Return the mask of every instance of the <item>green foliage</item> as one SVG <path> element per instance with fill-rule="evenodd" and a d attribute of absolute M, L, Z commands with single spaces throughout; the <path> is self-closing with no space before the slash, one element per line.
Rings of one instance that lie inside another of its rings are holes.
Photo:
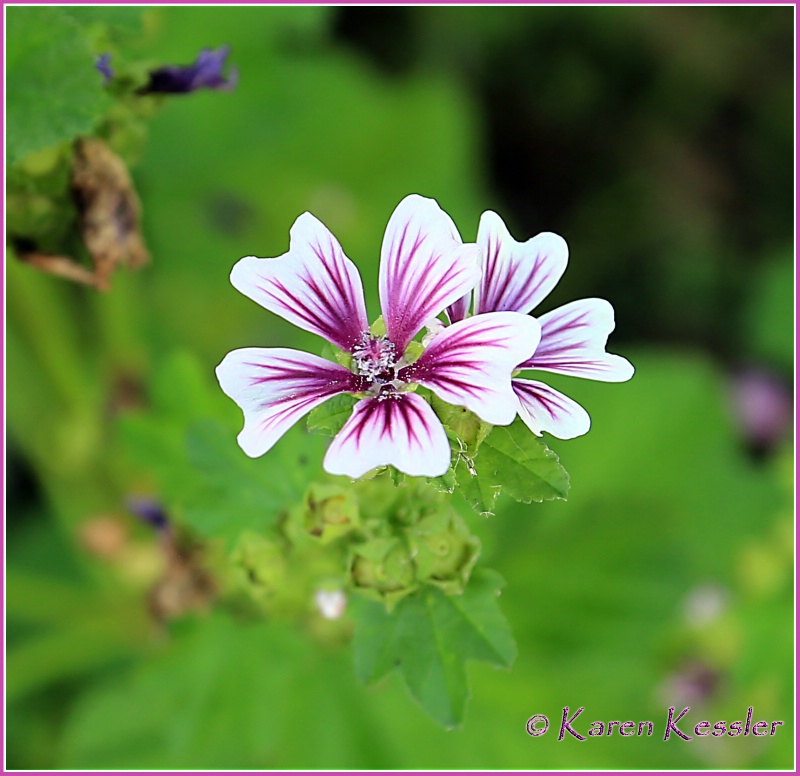
<path fill-rule="evenodd" d="M 244 529 L 263 530 L 275 524 L 282 508 L 303 497 L 309 472 L 318 471 L 321 458 L 320 442 L 297 427 L 284 437 L 272 455 L 250 460 L 236 444 L 232 409 L 213 381 L 210 370 L 204 373 L 196 360 L 185 354 L 179 354 L 165 361 L 156 373 L 152 390 L 153 406 L 149 411 L 129 413 L 120 420 L 121 439 L 126 454 L 140 466 L 145 466 L 156 476 L 160 495 L 186 525 L 205 537 L 223 537 L 231 546 Z"/>
<path fill-rule="evenodd" d="M 793 253 L 789 252 L 776 257 L 771 261 L 763 265 L 754 279 L 753 295 L 745 312 L 745 322 L 743 334 L 745 342 L 755 356 L 784 369 L 791 370 L 794 362 L 793 290 L 794 286 L 795 261 Z"/>
<path fill-rule="evenodd" d="M 190 623 L 172 643 L 154 653 L 141 668 L 86 696 L 69 725 L 64 762 L 69 767 L 83 769 L 129 768 L 138 770 L 174 767 L 203 768 L 256 767 L 274 752 L 279 743 L 275 712 L 290 697 L 294 669 L 306 648 L 300 640 L 265 623 L 246 624 L 219 615 L 206 622 Z"/>
<path fill-rule="evenodd" d="M 518 417 L 510 426 L 496 426 L 483 442 L 476 457 L 476 463 L 482 496 L 499 488 L 516 500 L 525 503 L 538 502 L 556 499 L 565 499 L 569 488 L 569 477 L 556 454 L 540 439 L 533 434 Z M 464 468 L 458 468 L 459 486 L 464 482 L 466 475 Z M 471 492 L 465 487 L 465 493 Z"/>
<path fill-rule="evenodd" d="M 503 583 L 496 573 L 486 570 L 474 576 L 461 596 L 448 596 L 436 587 L 425 587 L 405 598 L 389 613 L 380 604 L 362 600 L 355 609 L 356 627 L 354 641 L 356 672 L 364 683 L 374 683 L 395 668 L 399 669 L 410 691 L 432 717 L 449 728 L 462 723 L 468 693 L 465 665 L 468 660 L 478 660 L 499 667 L 509 667 L 516 656 L 516 647 L 507 623 L 500 612 L 497 599 Z"/>
<path fill-rule="evenodd" d="M 330 436 L 335 436 L 348 420 L 356 402 L 356 398 L 349 394 L 340 394 L 333 397 L 311 411 L 307 419 L 307 426 L 310 431 L 321 431 Z"/>
<path fill-rule="evenodd" d="M 7 158 L 12 164 L 29 152 L 38 151 L 90 131 L 108 107 L 108 102 L 102 88 L 102 78 L 94 67 L 94 56 L 80 26 L 60 8 L 17 7 L 9 9 L 7 16 L 6 82 L 7 86 Z"/>
<path fill-rule="evenodd" d="M 432 395 L 431 404 L 444 425 L 452 448 L 451 468 L 444 476 L 430 480 L 438 490 L 451 493 L 457 487 L 469 505 L 481 515 L 491 515 L 499 494 L 505 493 L 517 501 L 527 503 L 566 498 L 569 487 L 569 476 L 556 455 L 517 418 L 510 426 L 492 427 L 465 408 L 449 405 Z"/>

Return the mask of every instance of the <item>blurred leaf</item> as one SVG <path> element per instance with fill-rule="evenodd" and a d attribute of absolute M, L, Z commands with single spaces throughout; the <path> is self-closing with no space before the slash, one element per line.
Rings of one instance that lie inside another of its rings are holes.
<path fill-rule="evenodd" d="M 83 6 L 70 6 L 65 12 L 82 25 L 104 24 L 115 32 L 129 35 L 142 34 L 142 14 L 145 9 L 133 6 L 96 6 L 87 5 Z"/>
<path fill-rule="evenodd" d="M 265 623 L 248 624 L 220 616 L 184 625 L 184 634 L 177 633 L 162 652 L 152 656 L 135 671 L 86 694 L 69 721 L 64 750 L 64 767 L 77 769 L 252 768 L 262 768 L 279 744 L 280 711 L 292 697 L 294 673 L 303 665 L 304 642 L 290 634 Z"/>
<path fill-rule="evenodd" d="M 257 459 L 248 458 L 238 446 L 230 429 L 217 421 L 201 420 L 190 426 L 186 438 L 187 457 L 195 476 L 192 490 L 185 496 L 185 522 L 203 535 L 224 538 L 231 542 L 244 530 L 261 531 L 277 522 L 280 510 L 291 502 L 300 500 L 305 492 L 311 466 L 309 457 L 316 446 L 314 437 L 294 428 L 281 440 L 280 447 Z"/>
<path fill-rule="evenodd" d="M 12 163 L 29 152 L 40 150 L 91 131 L 95 123 L 102 115 L 108 104 L 102 85 L 102 76 L 94 69 L 94 56 L 78 24 L 60 9 L 53 7 L 40 8 L 17 7 L 8 9 L 6 37 L 8 43 L 6 80 L 7 86 L 7 157 Z"/>
<path fill-rule="evenodd" d="M 472 476 L 468 466 L 459 466 L 456 470 L 458 484 L 470 504 L 479 512 L 490 511 L 498 490 L 507 494 L 518 501 L 526 503 L 566 498 L 569 487 L 569 476 L 556 455 L 517 418 L 511 426 L 496 426 L 481 444 L 475 460 L 476 476 Z"/>
<path fill-rule="evenodd" d="M 88 597 L 80 614 L 76 612 L 71 621 L 20 641 L 8 651 L 6 665 L 8 682 L 6 699 L 11 700 L 32 693 L 59 681 L 94 672 L 119 658 L 132 656 L 139 647 L 146 628 L 144 606 L 133 610 L 128 600 L 125 617 L 121 617 L 119 609 L 112 605 L 103 605 Z"/>
<path fill-rule="evenodd" d="M 765 264 L 754 280 L 754 287 L 749 306 L 746 311 L 744 336 L 756 356 L 773 362 L 778 366 L 791 370 L 794 363 L 794 309 L 793 296 L 795 265 L 793 253 L 789 252 L 778 260 Z"/>
<path fill-rule="evenodd" d="M 468 690 L 464 664 L 468 660 L 477 660 L 508 668 L 516 657 L 516 646 L 498 604 L 499 591 L 503 584 L 500 576 L 490 570 L 474 574 L 463 594 L 450 597 L 434 587 L 427 587 L 405 598 L 389 614 L 381 603 L 361 600 L 355 608 L 356 627 L 354 642 L 356 673 L 363 682 L 372 684 L 398 666 L 412 693 L 430 715 L 448 728 L 462 723 Z"/>

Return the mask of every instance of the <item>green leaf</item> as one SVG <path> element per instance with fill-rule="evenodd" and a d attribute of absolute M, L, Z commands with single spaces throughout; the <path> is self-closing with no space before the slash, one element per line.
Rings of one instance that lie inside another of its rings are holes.
<path fill-rule="evenodd" d="M 454 452 L 462 451 L 471 456 L 476 455 L 481 444 L 494 427 L 483 421 L 476 415 L 464 407 L 448 404 L 434 394 L 430 392 L 429 400 L 434 411 L 445 427 L 449 439 L 455 443 Z"/>
<path fill-rule="evenodd" d="M 347 394 L 335 396 L 313 410 L 309 415 L 307 421 L 308 430 L 314 431 L 319 430 L 333 437 L 344 425 L 349 418 L 356 401 L 355 397 Z"/>
<path fill-rule="evenodd" d="M 221 537 L 231 546 L 243 530 L 263 530 L 274 524 L 283 507 L 302 498 L 306 491 L 310 471 L 317 471 L 325 441 L 297 427 L 290 430 L 269 453 L 257 459 L 247 457 L 236 443 L 236 426 L 227 421 L 233 408 L 195 358 L 189 354 L 177 353 L 168 358 L 156 371 L 151 386 L 152 410 L 123 416 L 119 421 L 120 439 L 127 453 L 154 476 L 163 500 L 182 522 L 204 536 Z"/>
<path fill-rule="evenodd" d="M 465 666 L 466 660 L 477 660 L 501 667 L 510 667 L 516 656 L 516 646 L 506 621 L 499 608 L 498 598 L 503 582 L 497 573 L 485 570 L 474 574 L 463 594 L 450 597 L 436 587 L 428 586 L 400 601 L 390 614 L 379 602 L 360 601 L 353 606 L 356 625 L 354 640 L 355 668 L 359 679 L 367 684 L 375 682 L 398 666 L 412 694 L 432 717 L 445 726 L 452 727 L 461 723 L 469 694 Z"/>
<path fill-rule="evenodd" d="M 102 76 L 94 69 L 94 56 L 87 39 L 76 21 L 56 7 L 14 7 L 7 10 L 7 153 L 9 162 L 13 162 L 30 152 L 40 150 L 91 131 L 108 106 L 108 99 L 102 88 Z"/>
<path fill-rule="evenodd" d="M 498 489 L 520 502 L 527 503 L 566 498 L 569 487 L 569 477 L 556 455 L 517 418 L 511 426 L 495 427 L 482 444 L 475 460 L 476 477 L 470 476 L 469 467 L 458 465 L 456 471 L 459 486 L 471 504 L 491 508 Z"/>
<path fill-rule="evenodd" d="M 470 463 L 462 456 L 457 459 L 456 463 L 451 471 L 456 482 L 458 488 L 467 502 L 475 511 L 484 516 L 494 515 L 493 509 L 497 498 L 501 491 L 501 485 L 494 482 L 492 477 L 479 477 Z"/>

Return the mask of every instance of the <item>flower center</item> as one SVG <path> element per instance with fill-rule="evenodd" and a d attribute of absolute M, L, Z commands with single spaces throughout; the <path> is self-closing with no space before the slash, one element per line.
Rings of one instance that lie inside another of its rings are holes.
<path fill-rule="evenodd" d="M 394 367 L 397 361 L 395 345 L 384 336 L 374 336 L 368 332 L 364 332 L 358 344 L 352 351 L 353 364 L 358 374 L 365 378 L 368 383 L 382 383 L 391 382 L 395 377 Z"/>

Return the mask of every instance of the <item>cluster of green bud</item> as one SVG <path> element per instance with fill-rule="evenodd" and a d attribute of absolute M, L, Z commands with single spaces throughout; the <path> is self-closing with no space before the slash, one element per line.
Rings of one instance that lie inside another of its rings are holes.
<path fill-rule="evenodd" d="M 359 524 L 359 508 L 357 500 L 352 490 L 333 485 L 312 483 L 300 505 L 291 512 L 286 528 L 290 539 L 296 541 L 300 535 L 315 539 L 323 544 L 327 544 L 353 531 Z"/>
<path fill-rule="evenodd" d="M 349 570 L 352 586 L 363 594 L 382 601 L 390 609 L 401 599 L 426 584 L 437 585 L 449 594 L 458 594 L 463 591 L 480 552 L 480 544 L 450 505 L 445 495 L 426 483 L 405 481 L 400 487 L 390 487 L 388 477 L 378 480 L 382 487 L 395 495 L 392 503 L 385 506 L 381 513 L 364 519 L 361 533 L 366 539 L 351 546 Z"/>
<path fill-rule="evenodd" d="M 480 545 L 459 515 L 451 508 L 448 497 L 426 482 L 406 479 L 398 487 L 386 472 L 347 486 L 329 483 L 311 483 L 302 501 L 286 512 L 269 537 L 251 532 L 243 533 L 231 557 L 237 589 L 245 590 L 253 602 L 266 611 L 303 611 L 316 617 L 332 619 L 330 612 L 339 609 L 330 605 L 334 594 L 353 592 L 383 602 L 388 609 L 424 585 L 436 585 L 449 594 L 462 593 L 479 554 Z"/>
<path fill-rule="evenodd" d="M 287 566 L 284 549 L 279 542 L 271 540 L 252 531 L 245 531 L 241 535 L 231 557 L 233 572 L 236 582 L 258 600 L 267 601 L 280 592 L 286 580 Z"/>

